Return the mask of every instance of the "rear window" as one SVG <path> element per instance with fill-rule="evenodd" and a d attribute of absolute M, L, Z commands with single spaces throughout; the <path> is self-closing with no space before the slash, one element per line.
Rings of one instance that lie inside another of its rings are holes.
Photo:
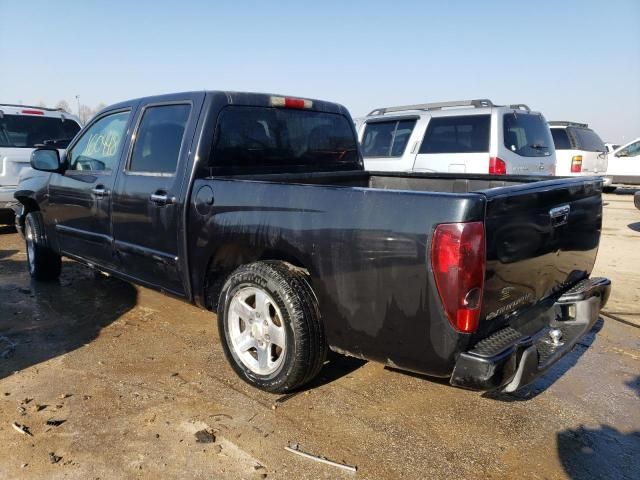
<path fill-rule="evenodd" d="M 212 153 L 211 166 L 241 173 L 250 169 L 251 173 L 265 172 L 282 170 L 282 167 L 289 167 L 289 171 L 342 168 L 347 169 L 359 167 L 357 144 L 352 125 L 344 115 L 313 111 L 262 107 L 228 106 L 222 110 L 218 120 Z"/>
<path fill-rule="evenodd" d="M 553 138 L 554 144 L 556 150 L 568 150 L 572 149 L 570 140 L 565 128 L 551 128 L 551 133 Z"/>
<path fill-rule="evenodd" d="M 568 128 L 575 139 L 576 149 L 580 150 L 598 152 L 603 152 L 607 150 L 603 142 L 600 138 L 593 130 L 585 128 L 580 128 L 570 127 Z"/>
<path fill-rule="evenodd" d="M 364 157 L 399 157 L 403 155 L 416 122 L 416 120 L 403 120 L 367 123 L 363 137 L 362 148 Z"/>
<path fill-rule="evenodd" d="M 525 157 L 534 157 L 549 156 L 553 150 L 553 140 L 548 125 L 544 119 L 540 114 L 518 113 L 511 113 L 503 115 L 504 144 L 506 148 L 519 155 Z"/>
<path fill-rule="evenodd" d="M 419 151 L 421 154 L 489 152 L 490 124 L 490 115 L 474 115 L 470 116 L 440 117 L 431 119 Z"/>
<path fill-rule="evenodd" d="M 0 147 L 27 148 L 32 148 L 40 144 L 48 143 L 61 148 L 65 148 L 71 140 L 80 129 L 80 127 L 75 121 L 68 119 L 64 121 L 60 118 L 45 117 L 26 115 L 18 115 L 4 114 L 0 119 Z"/>

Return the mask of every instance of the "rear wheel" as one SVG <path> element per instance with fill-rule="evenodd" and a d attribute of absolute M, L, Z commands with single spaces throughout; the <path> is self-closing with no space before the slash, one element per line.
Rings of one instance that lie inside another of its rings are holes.
<path fill-rule="evenodd" d="M 44 231 L 44 227 L 41 214 L 36 211 L 28 214 L 25 220 L 25 235 L 27 255 L 27 261 L 30 275 L 37 280 L 54 280 L 59 277 L 61 269 L 61 257 L 49 247 Z"/>
<path fill-rule="evenodd" d="M 321 369 L 327 354 L 327 347 L 316 301 L 304 274 L 289 264 L 273 261 L 255 263 L 240 267 L 230 275 L 223 286 L 219 301 L 219 330 L 226 357 L 238 375 L 248 383 L 263 390 L 280 393 L 294 390 L 314 378 Z"/>

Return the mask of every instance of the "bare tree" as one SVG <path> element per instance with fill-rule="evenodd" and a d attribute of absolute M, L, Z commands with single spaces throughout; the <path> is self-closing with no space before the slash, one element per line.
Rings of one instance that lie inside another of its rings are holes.
<path fill-rule="evenodd" d="M 79 113 L 78 115 L 80 119 L 82 124 L 84 125 L 96 115 L 101 110 L 107 106 L 103 103 L 99 103 L 94 109 L 89 106 L 82 103 L 79 108 Z M 61 102 L 60 101 L 59 106 Z"/>
<path fill-rule="evenodd" d="M 41 100 L 40 100 L 37 106 L 41 108 L 46 108 L 46 104 Z"/>
<path fill-rule="evenodd" d="M 90 107 L 86 105 L 82 104 L 79 109 L 79 117 L 83 125 L 84 124 L 85 124 L 92 118 L 94 114 L 94 110 Z"/>
<path fill-rule="evenodd" d="M 62 100 L 57 103 L 56 108 L 57 108 L 68 113 L 72 112 L 71 111 L 70 107 L 67 101 L 66 100 Z"/>

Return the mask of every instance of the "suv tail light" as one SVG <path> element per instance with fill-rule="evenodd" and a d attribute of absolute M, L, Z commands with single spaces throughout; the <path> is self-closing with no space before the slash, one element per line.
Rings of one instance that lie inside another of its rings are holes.
<path fill-rule="evenodd" d="M 572 156 L 571 169 L 571 173 L 580 173 L 582 169 L 582 158 L 584 157 L 580 156 L 582 155 Z"/>
<path fill-rule="evenodd" d="M 501 159 L 497 157 L 490 157 L 489 170 L 489 174 L 496 175 L 506 175 L 506 166 L 505 162 Z"/>
<path fill-rule="evenodd" d="M 485 261 L 485 239 L 484 224 L 480 222 L 441 224 L 435 229 L 432 241 L 431 250 L 431 261 L 439 296 L 448 319 L 452 326 L 458 331 L 464 333 L 474 332 L 478 326 L 484 291 Z"/>

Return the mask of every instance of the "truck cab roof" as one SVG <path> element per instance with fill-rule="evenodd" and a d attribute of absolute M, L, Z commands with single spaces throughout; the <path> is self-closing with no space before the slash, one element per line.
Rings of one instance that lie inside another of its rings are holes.
<path fill-rule="evenodd" d="M 232 91 L 212 90 L 205 90 L 203 91 L 191 91 L 136 98 L 109 106 L 107 109 L 112 110 L 129 106 L 136 103 L 161 103 L 165 101 L 171 101 L 177 96 L 184 96 L 204 93 L 208 97 L 212 98 L 219 102 L 228 104 L 250 106 L 262 106 L 267 107 L 280 106 L 285 107 L 285 105 L 277 105 L 277 101 L 292 101 L 292 103 L 298 102 L 300 106 L 290 106 L 289 108 L 309 109 L 310 110 L 349 115 L 348 110 L 342 105 L 335 103 L 321 100 L 289 95 L 264 93 Z"/>

